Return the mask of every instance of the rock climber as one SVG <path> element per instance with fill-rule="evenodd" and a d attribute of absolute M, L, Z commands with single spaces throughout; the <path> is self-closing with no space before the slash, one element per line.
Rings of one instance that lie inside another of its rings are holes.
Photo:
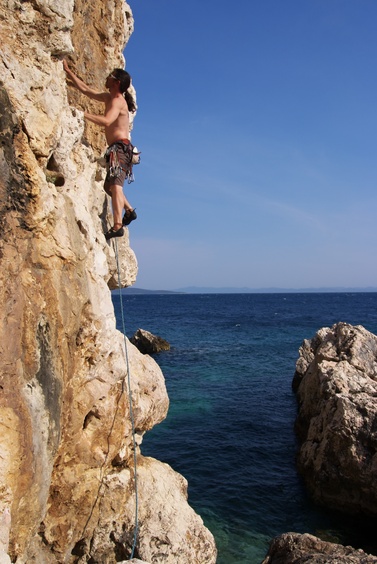
<path fill-rule="evenodd" d="M 108 169 L 104 185 L 105 192 L 111 196 L 112 202 L 114 224 L 104 237 L 108 240 L 114 237 L 120 237 L 124 235 L 124 228 L 137 218 L 136 213 L 123 193 L 123 183 L 132 171 L 132 146 L 129 139 L 130 122 L 128 113 L 136 111 L 135 101 L 128 89 L 131 83 L 131 78 L 128 72 L 121 69 L 114 69 L 106 79 L 105 86 L 108 92 L 100 92 L 87 85 L 72 72 L 66 60 L 63 60 L 63 67 L 72 85 L 89 98 L 105 103 L 104 115 L 100 115 L 84 112 L 84 117 L 95 124 L 104 127 L 108 148 L 106 154 L 106 159 L 108 163 Z"/>

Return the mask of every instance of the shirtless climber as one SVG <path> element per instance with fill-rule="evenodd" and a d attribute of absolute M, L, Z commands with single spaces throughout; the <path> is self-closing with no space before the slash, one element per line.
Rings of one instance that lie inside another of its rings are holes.
<path fill-rule="evenodd" d="M 132 169 L 132 147 L 129 140 L 129 112 L 134 112 L 136 108 L 133 98 L 128 91 L 131 81 L 130 75 L 122 69 L 114 69 L 106 79 L 105 86 L 109 92 L 98 92 L 87 85 L 71 71 L 66 61 L 63 59 L 63 67 L 73 86 L 89 98 L 105 103 L 104 116 L 84 112 L 84 117 L 95 124 L 104 127 L 106 139 L 109 146 L 106 155 L 109 165 L 104 187 L 107 194 L 111 196 L 113 209 L 114 225 L 105 235 L 106 239 L 123 236 L 124 232 L 123 226 L 128 225 L 138 217 L 123 193 L 123 184 Z M 126 211 L 122 219 L 123 210 Z"/>

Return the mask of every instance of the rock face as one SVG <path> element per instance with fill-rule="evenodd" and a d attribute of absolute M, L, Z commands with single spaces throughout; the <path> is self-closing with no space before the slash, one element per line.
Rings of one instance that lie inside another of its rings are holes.
<path fill-rule="evenodd" d="M 101 108 L 67 88 L 60 58 L 70 56 L 73 67 L 84 80 L 100 90 L 110 69 L 124 65 L 122 51 L 133 28 L 132 12 L 125 0 L 100 0 L 90 3 L 83 0 L 36 0 L 32 2 L 3 0 L 0 7 L 1 48 L 0 53 L 0 298 L 2 306 L 0 329 L 0 561 L 21 563 L 113 563 L 128 559 L 135 528 L 135 492 L 139 475 L 138 535 L 135 558 L 149 562 L 211 563 L 217 560 L 213 538 L 198 515 L 187 505 L 186 481 L 160 462 L 142 457 L 139 446 L 143 434 L 167 416 L 168 402 L 163 375 L 152 358 L 142 355 L 117 331 L 109 288 L 118 286 L 116 252 L 119 257 L 121 286 L 131 285 L 136 279 L 137 263 L 127 236 L 108 245 L 102 233 L 107 229 L 108 202 L 102 188 L 104 172 L 98 162 L 106 147 L 103 135 L 98 127 L 84 124 L 81 108 L 101 112 Z M 138 471 L 134 473 L 135 452 Z"/>
<path fill-rule="evenodd" d="M 298 467 L 311 494 L 316 502 L 351 514 L 377 515 L 377 492 L 375 487 L 377 476 L 377 337 L 359 325 L 355 327 L 344 323 L 339 323 L 330 328 L 322 328 L 313 339 L 304 341 L 301 348 L 293 384 L 297 392 L 299 407 L 296 428 L 301 444 L 298 455 Z"/>
<path fill-rule="evenodd" d="M 158 353 L 158 352 L 170 350 L 170 346 L 168 342 L 162 338 L 142 329 L 138 329 L 130 340 L 130 342 L 136 346 L 141 353 L 150 355 Z"/>
<path fill-rule="evenodd" d="M 377 562 L 377 557 L 366 554 L 364 551 L 328 542 L 323 541 L 314 536 L 308 534 L 286 533 L 273 540 L 267 555 L 262 564 L 301 564 L 305 562 L 313 564 L 326 564 L 330 563 L 339 564 L 368 564 Z"/>

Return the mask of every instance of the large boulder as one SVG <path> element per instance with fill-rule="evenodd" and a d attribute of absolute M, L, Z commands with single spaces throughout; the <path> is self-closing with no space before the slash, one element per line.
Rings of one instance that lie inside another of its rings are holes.
<path fill-rule="evenodd" d="M 296 430 L 301 443 L 298 454 L 298 468 L 314 500 L 320 504 L 351 514 L 377 515 L 377 415 L 377 337 L 361 326 L 354 326 L 344 323 L 338 323 L 332 327 L 320 329 L 313 339 L 304 341 L 301 347 L 293 384 L 297 394 L 299 408 L 296 424 Z"/>
<path fill-rule="evenodd" d="M 368 564 L 377 562 L 377 557 L 367 554 L 362 550 L 350 547 L 323 541 L 313 535 L 293 533 L 286 533 L 276 538 L 272 541 L 267 555 L 262 564 L 300 564 L 304 563 L 319 564 L 326 564 L 330 563 L 339 564 Z"/>

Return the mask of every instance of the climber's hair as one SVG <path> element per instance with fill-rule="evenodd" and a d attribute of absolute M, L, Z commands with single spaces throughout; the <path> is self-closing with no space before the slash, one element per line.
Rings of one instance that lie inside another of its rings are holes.
<path fill-rule="evenodd" d="M 114 69 L 111 74 L 118 80 L 120 81 L 120 91 L 123 95 L 127 103 L 130 112 L 136 112 L 136 105 L 132 95 L 128 90 L 131 84 L 131 78 L 130 74 L 126 71 L 122 69 Z"/>

